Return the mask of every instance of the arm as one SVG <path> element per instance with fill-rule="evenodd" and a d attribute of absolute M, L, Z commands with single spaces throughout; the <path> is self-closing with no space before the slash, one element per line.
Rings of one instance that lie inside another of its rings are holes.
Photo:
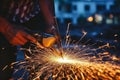
<path fill-rule="evenodd" d="M 54 24 L 54 12 L 53 7 L 54 5 L 53 4 L 49 5 L 51 3 L 49 2 L 53 0 L 46 0 L 48 1 L 44 0 L 39 0 L 40 8 L 44 16 L 47 23 L 47 24 L 52 25 Z"/>

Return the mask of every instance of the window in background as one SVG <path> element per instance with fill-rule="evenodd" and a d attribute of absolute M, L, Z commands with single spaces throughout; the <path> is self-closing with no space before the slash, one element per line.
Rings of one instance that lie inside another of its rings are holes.
<path fill-rule="evenodd" d="M 106 6 L 105 5 L 101 5 L 100 4 L 96 5 L 97 12 L 101 11 L 106 10 Z"/>
<path fill-rule="evenodd" d="M 62 10 L 62 6 L 63 5 L 59 4 L 58 9 L 60 12 Z"/>
<path fill-rule="evenodd" d="M 73 10 L 77 10 L 77 6 L 75 5 L 73 5 Z"/>
<path fill-rule="evenodd" d="M 72 11 L 72 4 L 69 3 L 65 5 L 67 6 L 64 8 L 66 8 L 66 12 L 69 13 L 73 12 Z"/>
<path fill-rule="evenodd" d="M 84 9 L 86 10 L 84 11 L 88 11 L 86 12 L 90 11 L 90 5 L 85 5 Z"/>

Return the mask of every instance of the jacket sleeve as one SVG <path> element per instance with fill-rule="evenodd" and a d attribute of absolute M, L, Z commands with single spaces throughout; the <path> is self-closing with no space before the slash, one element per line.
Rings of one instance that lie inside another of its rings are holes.
<path fill-rule="evenodd" d="M 54 9 L 54 1 L 52 0 L 39 0 L 40 8 L 42 12 L 44 17 L 45 17 L 45 19 L 48 25 L 50 25 L 54 24 L 54 18 L 55 14 Z"/>

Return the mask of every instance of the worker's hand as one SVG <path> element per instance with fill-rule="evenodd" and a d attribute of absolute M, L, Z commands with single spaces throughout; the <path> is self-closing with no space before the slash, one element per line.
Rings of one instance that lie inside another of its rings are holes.
<path fill-rule="evenodd" d="M 6 19 L 1 19 L 0 22 L 1 20 L 0 27 L 0 31 L 6 38 L 10 43 L 11 44 L 16 46 L 17 45 L 23 45 L 29 41 L 35 44 L 39 47 L 44 48 L 40 43 L 38 43 L 36 39 L 22 30 L 23 29 L 18 29 L 14 27 L 12 26 L 14 25 L 12 25 L 5 20 Z"/>
<path fill-rule="evenodd" d="M 4 34 L 5 36 L 12 45 L 23 45 L 29 41 L 35 44 L 40 48 L 45 48 L 39 43 L 38 43 L 36 39 L 27 33 L 22 30 L 11 28 L 6 32 Z"/>
<path fill-rule="evenodd" d="M 23 45 L 29 41 L 33 42 L 34 44 L 36 41 L 36 39 L 35 39 L 31 36 L 25 32 L 21 30 L 11 29 L 5 33 L 4 34 L 8 41 L 13 45 Z"/>
<path fill-rule="evenodd" d="M 40 43 L 38 43 L 36 39 L 27 33 L 22 30 L 17 29 L 13 29 L 15 28 L 8 26 L 11 28 L 7 29 L 6 30 L 8 31 L 3 33 L 9 42 L 13 45 L 23 45 L 29 41 L 33 43 L 42 48 L 43 48 L 42 44 L 41 46 Z"/>

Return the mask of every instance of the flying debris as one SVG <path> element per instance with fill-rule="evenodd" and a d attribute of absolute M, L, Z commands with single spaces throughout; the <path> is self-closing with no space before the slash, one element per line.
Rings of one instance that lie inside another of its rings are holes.
<path fill-rule="evenodd" d="M 69 26 L 68 26 L 65 38 L 66 38 L 65 43 L 63 47 L 63 58 L 60 57 L 53 54 L 53 50 L 49 49 L 50 48 L 42 49 L 38 48 L 33 44 L 30 45 L 29 50 L 24 48 L 21 48 L 21 50 L 24 50 L 30 53 L 30 56 L 26 55 L 26 59 L 24 61 L 20 61 L 13 64 L 11 65 L 15 65 L 19 66 L 15 69 L 15 73 L 16 73 L 20 70 L 24 69 L 24 72 L 20 78 L 24 78 L 22 76 L 26 74 L 25 73 L 29 73 L 28 80 L 120 80 L 120 58 L 115 57 L 117 56 L 112 56 L 111 57 L 110 52 L 103 50 L 107 47 L 110 48 L 110 44 L 108 43 L 102 46 L 100 46 L 97 48 L 91 47 L 91 45 L 85 45 L 80 44 L 80 42 L 87 34 L 87 32 L 83 31 L 83 36 L 75 43 L 69 43 L 72 42 L 69 38 L 71 38 L 67 36 L 70 36 L 69 31 Z M 98 52 L 98 50 L 101 50 L 101 52 Z M 69 23 L 68 25 L 70 25 Z"/>

